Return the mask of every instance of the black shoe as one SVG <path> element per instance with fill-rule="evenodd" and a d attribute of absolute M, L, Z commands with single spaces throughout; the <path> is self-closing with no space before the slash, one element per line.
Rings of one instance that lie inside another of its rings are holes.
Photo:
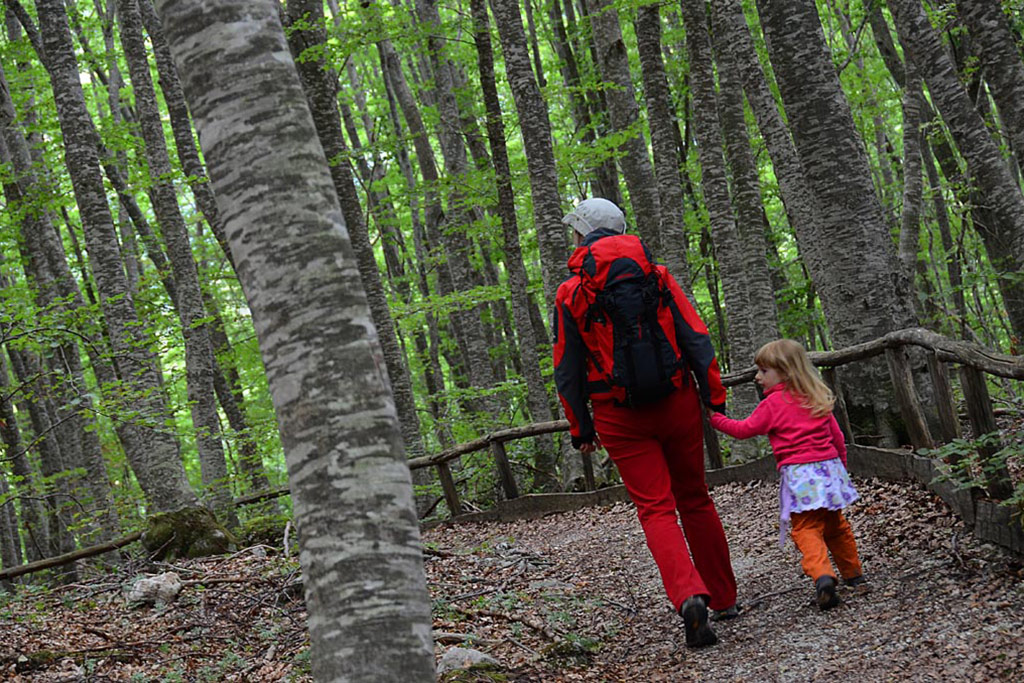
<path fill-rule="evenodd" d="M 863 574 L 862 574 L 848 579 L 844 579 L 844 582 L 847 586 L 852 587 L 864 586 L 869 582 Z"/>
<path fill-rule="evenodd" d="M 718 641 L 717 636 L 708 624 L 708 612 L 703 596 L 692 596 L 681 605 L 679 612 L 684 621 L 686 643 L 687 647 L 698 648 L 713 645 Z"/>
<path fill-rule="evenodd" d="M 824 575 L 815 580 L 816 602 L 820 610 L 828 610 L 837 606 L 840 601 L 836 591 L 837 582 L 834 577 L 828 575 Z"/>
<path fill-rule="evenodd" d="M 741 609 L 738 604 L 735 604 L 723 610 L 713 610 L 710 617 L 711 621 L 721 621 L 735 619 L 740 615 Z"/>

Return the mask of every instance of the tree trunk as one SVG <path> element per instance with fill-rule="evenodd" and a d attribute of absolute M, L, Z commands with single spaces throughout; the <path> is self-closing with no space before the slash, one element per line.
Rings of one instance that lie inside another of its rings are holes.
<path fill-rule="evenodd" d="M 97 135 L 90 118 L 82 91 L 62 0 L 37 0 L 45 64 L 53 89 L 63 138 L 67 166 L 85 231 L 87 246 L 105 320 L 118 361 L 121 377 L 129 389 L 137 393 L 136 406 L 143 418 L 119 423 L 118 429 L 133 469 L 153 511 L 168 511 L 196 504 L 196 498 L 187 481 L 175 439 L 163 429 L 168 413 L 153 357 L 142 334 L 118 254 L 116 234 L 106 198 L 97 150 Z"/>
<path fill-rule="evenodd" d="M 168 112 L 178 157 L 198 207 L 210 226 L 229 263 L 232 257 L 228 248 L 213 192 L 195 146 L 190 117 L 178 74 L 163 32 L 163 28 L 150 0 L 138 0 L 141 21 L 151 40 L 161 89 Z"/>
<path fill-rule="evenodd" d="M 327 165 L 278 17 L 279 6 L 269 0 L 223 0 L 214 6 L 195 0 L 159 0 L 156 5 L 182 76 L 239 276 L 251 309 L 278 419 L 298 524 L 312 647 L 313 676 L 318 680 L 434 680 L 430 609 L 408 468 L 405 463 L 400 432 L 372 321 Z"/>
<path fill-rule="evenodd" d="M 921 150 L 921 114 L 920 81 L 912 67 L 906 74 L 906 84 L 903 99 L 903 152 L 904 184 L 901 227 L 899 241 L 899 254 L 905 277 L 913 284 L 916 274 L 919 248 L 920 218 L 923 186 Z M 912 301 L 917 302 L 916 288 L 912 288 L 915 293 Z"/>
<path fill-rule="evenodd" d="M 728 356 L 731 364 L 745 364 L 752 360 L 757 347 L 755 341 L 760 335 L 758 315 L 763 313 L 754 301 L 749 301 L 750 285 L 747 281 L 746 245 L 735 220 L 728 187 L 726 166 L 722 153 L 723 132 L 717 108 L 710 39 L 704 3 L 697 0 L 684 0 L 682 7 L 693 99 L 695 126 L 704 197 L 709 216 L 715 256 L 719 266 L 728 322 L 726 337 L 728 341 Z M 758 397 L 753 385 L 746 384 L 733 389 L 730 405 L 737 415 L 749 415 L 757 405 Z M 733 461 L 747 461 L 756 458 L 758 447 L 754 441 L 733 440 L 731 446 Z M 764 245 L 761 235 L 761 258 L 764 265 Z M 769 310 L 774 320 L 774 304 Z"/>
<path fill-rule="evenodd" d="M 728 55 L 737 66 L 743 79 L 743 88 L 765 142 L 779 186 L 781 196 L 803 260 L 814 283 L 828 280 L 830 269 L 825 241 L 822 237 L 816 196 L 808 184 L 803 167 L 770 89 L 759 59 L 740 3 L 735 0 L 712 0 L 713 23 L 720 55 Z"/>
<path fill-rule="evenodd" d="M 411 382 L 382 285 L 376 260 L 365 223 L 351 170 L 345 158 L 348 152 L 344 142 L 337 102 L 337 78 L 327 71 L 323 58 L 315 59 L 307 55 L 297 66 L 321 144 L 328 159 L 337 160 L 330 169 L 335 190 L 338 196 L 356 258 L 361 278 L 383 353 L 391 390 L 394 397 L 404 444 L 408 457 L 417 457 L 424 454 L 419 422 Z M 287 7 L 287 23 L 292 24 L 303 19 L 311 23 L 311 28 L 290 29 L 289 42 L 293 57 L 297 58 L 307 51 L 313 52 L 322 48 L 326 40 L 326 31 L 321 28 L 324 17 L 322 1 L 316 0 L 292 0 Z"/>
<path fill-rule="evenodd" d="M 120 35 L 129 70 L 136 110 L 152 183 L 149 194 L 167 249 L 177 292 L 176 306 L 184 340 L 187 391 L 204 488 L 214 509 L 234 526 L 237 522 L 220 431 L 214 376 L 215 368 L 212 344 L 199 282 L 198 272 L 185 224 L 177 203 L 177 192 L 171 180 L 172 171 L 142 33 L 141 18 L 136 0 L 116 0 L 121 27 Z"/>
<path fill-rule="evenodd" d="M 0 434 L 5 446 L 5 458 L 10 462 L 11 472 L 15 478 L 14 491 L 20 499 L 21 522 L 25 535 L 25 554 L 28 561 L 33 562 L 44 558 L 48 540 L 48 532 L 44 522 L 44 511 L 36 489 L 36 477 L 27 458 L 27 450 L 23 444 L 13 404 L 9 398 L 11 391 L 10 376 L 5 352 L 0 351 Z"/>
<path fill-rule="evenodd" d="M 75 540 L 70 528 L 72 523 L 68 482 L 66 477 L 60 475 L 70 468 L 64 464 L 55 428 L 47 378 L 38 359 L 33 353 L 16 351 L 8 346 L 8 352 L 15 378 L 23 388 L 24 402 L 35 437 L 28 447 L 38 453 L 46 520 L 48 545 L 43 546 L 44 557 L 55 556 L 74 549 Z"/>
<path fill-rule="evenodd" d="M 884 335 L 887 331 L 908 325 L 914 319 L 907 300 L 907 282 L 901 277 L 881 206 L 873 187 L 867 158 L 826 46 L 816 6 L 808 0 L 759 0 L 758 7 L 766 40 L 796 148 L 809 184 L 817 197 L 820 233 L 827 242 L 827 276 L 815 280 L 834 342 L 841 347 Z M 861 380 L 848 382 L 849 404 L 871 410 L 892 402 L 885 396 L 886 368 L 876 361 Z M 878 392 L 879 400 L 867 396 Z"/>
<path fill-rule="evenodd" d="M 110 489 L 95 420 L 93 402 L 85 382 L 78 345 L 65 342 L 53 349 L 50 366 L 51 384 L 58 397 L 61 435 L 73 467 L 82 468 L 86 493 L 78 497 L 86 513 L 83 517 L 83 538 L 105 541 L 119 528 L 118 516 L 110 501 Z M 49 257 L 47 244 L 57 238 L 49 214 L 44 211 L 25 211 L 22 215 L 20 248 L 27 278 L 34 282 L 39 310 L 73 310 L 73 306 L 59 301 L 65 288 Z M 14 111 L 4 72 L 0 67 L 0 159 L 11 164 L 15 174 L 13 181 L 4 184 L 4 192 L 10 205 L 30 206 L 41 198 L 34 196 L 39 190 L 28 145 L 20 130 L 13 125 Z M 64 277 L 71 276 L 61 253 Z"/>
<path fill-rule="evenodd" d="M 999 0 L 957 0 L 958 11 L 967 26 L 973 41 L 980 46 L 981 65 L 984 70 L 985 77 L 992 85 L 992 95 L 1004 124 L 1019 168 L 1024 172 L 1024 64 L 1021 59 L 1020 49 L 1008 24 Z"/>
<path fill-rule="evenodd" d="M 465 231 L 471 223 L 470 213 L 463 188 L 469 185 L 469 169 L 465 145 L 461 135 L 461 123 L 453 86 L 453 66 L 447 57 L 442 25 L 435 0 L 417 0 L 416 5 L 418 19 L 427 34 L 427 47 L 433 69 L 439 119 L 438 138 L 444 159 L 447 181 L 451 187 L 448 199 L 447 225 L 439 231 L 446 250 L 454 292 L 469 292 L 474 286 L 473 268 L 469 259 L 471 244 Z M 471 384 L 477 389 L 490 390 L 495 382 L 482 322 L 483 306 L 468 307 L 459 303 L 452 312 L 452 319 L 461 337 L 460 344 L 465 356 Z M 502 411 L 495 396 L 488 394 L 481 402 L 489 419 L 500 419 Z"/>
<path fill-rule="evenodd" d="M 649 5 L 638 9 L 636 31 L 651 138 L 661 211 L 661 257 L 685 293 L 692 298 L 692 278 L 687 260 L 688 242 L 685 227 L 685 208 L 680 171 L 681 164 L 677 142 L 678 125 L 662 55 L 660 5 Z"/>
<path fill-rule="evenodd" d="M 444 390 L 444 379 L 438 355 L 439 335 L 436 316 L 429 309 L 426 313 L 427 337 L 423 335 L 422 328 L 414 333 L 415 344 L 422 359 L 424 378 L 431 413 L 436 423 L 442 413 L 438 397 Z M 411 161 L 404 145 L 398 145 L 397 157 L 410 199 L 410 215 L 412 227 L 416 277 L 416 283 L 421 296 L 429 297 L 429 287 L 427 275 L 427 257 L 423 224 L 420 218 L 416 184 Z M 389 117 L 394 134 L 398 139 L 403 136 L 394 89 L 383 52 L 378 50 L 388 103 Z M 431 474 L 419 475 L 414 471 L 414 481 L 421 484 L 420 479 L 430 480 Z M 443 430 L 439 436 L 443 444 L 445 439 Z"/>
<path fill-rule="evenodd" d="M 517 330 L 530 417 L 534 422 L 552 421 L 549 399 L 540 370 L 539 348 L 533 333 L 529 312 L 528 277 L 523 263 L 515 210 L 515 200 L 506 146 L 503 119 L 495 79 L 489 20 L 487 12 L 486 0 L 472 0 L 471 5 L 483 98 L 487 113 L 486 122 L 498 193 L 498 209 L 501 219 L 512 309 Z M 542 490 L 553 490 L 557 484 L 554 462 L 557 453 L 554 439 L 549 435 L 536 438 L 537 454 L 535 464 L 538 474 L 535 480 Z"/>
<path fill-rule="evenodd" d="M 1024 270 L 1024 197 L 978 111 L 974 107 L 938 34 L 932 27 L 918 0 L 890 0 L 889 4 L 903 45 L 924 81 L 960 152 L 967 162 L 970 174 L 991 217 L 987 223 L 976 222 L 975 227 L 984 239 L 991 264 L 999 274 L 998 283 L 1013 330 L 1018 339 L 1024 339 L 1024 283 L 1015 275 Z"/>
<path fill-rule="evenodd" d="M 549 15 L 552 25 L 554 51 L 558 55 L 564 83 L 572 102 L 572 112 L 575 128 L 579 132 L 581 144 L 588 149 L 593 147 L 596 139 L 592 114 L 587 97 L 581 90 L 581 80 L 579 63 L 575 51 L 579 46 L 569 39 L 564 25 L 560 0 L 551 0 L 549 4 Z M 591 185 L 593 189 L 589 192 L 580 187 L 579 194 L 583 196 L 591 195 L 607 198 L 622 207 L 622 199 L 614 160 L 608 158 L 595 161 L 590 164 Z M 571 10 L 571 0 L 566 7 Z M 499 32 L 502 25 L 499 20 Z"/>
<path fill-rule="evenodd" d="M 8 569 L 22 564 L 21 543 L 18 525 L 18 517 L 5 472 L 0 472 L 0 563 L 3 569 Z"/>
<path fill-rule="evenodd" d="M 490 0 L 501 43 L 508 83 L 511 90 L 519 118 L 529 175 L 534 219 L 540 250 L 545 307 L 553 306 L 555 293 L 564 276 L 567 244 L 566 239 L 567 230 L 561 222 L 563 213 L 559 196 L 557 167 L 555 161 L 548 108 L 532 71 L 518 3 L 514 0 Z"/>
<path fill-rule="evenodd" d="M 738 254 L 742 261 L 740 268 L 746 292 L 746 304 L 744 314 L 748 318 L 747 327 L 749 331 L 748 350 L 751 359 L 758 348 L 765 343 L 777 339 L 779 335 L 776 306 L 767 259 L 767 246 L 765 234 L 768 227 L 762 202 L 757 166 L 753 156 L 746 122 L 743 92 L 739 64 L 733 61 L 731 52 L 722 48 L 720 41 L 714 44 L 719 81 L 718 114 L 725 145 L 725 156 L 732 180 L 732 196 L 736 211 L 740 250 Z"/>
<path fill-rule="evenodd" d="M 639 122 L 639 113 L 625 44 L 623 40 L 618 12 L 610 0 L 597 0 L 595 10 L 589 15 L 598 57 L 597 61 L 603 80 L 613 85 L 605 91 L 612 128 L 617 132 L 627 136 L 619 147 L 622 155 L 619 159 L 629 192 L 638 234 L 656 256 L 661 254 L 661 209 L 657 183 L 652 169 L 646 141 Z"/>

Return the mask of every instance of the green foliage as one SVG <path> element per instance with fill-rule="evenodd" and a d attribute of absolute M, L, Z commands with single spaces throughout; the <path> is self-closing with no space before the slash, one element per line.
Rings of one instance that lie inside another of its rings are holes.
<path fill-rule="evenodd" d="M 252 517 L 243 521 L 236 533 L 240 540 L 240 544 L 246 547 L 262 544 L 275 547 L 283 542 L 284 530 L 291 517 L 285 514 L 268 514 Z"/>
<path fill-rule="evenodd" d="M 1024 435 L 1017 433 L 1006 435 L 999 432 L 992 432 L 975 439 L 956 439 L 935 449 L 922 449 L 920 453 L 937 459 L 945 463 L 947 468 L 935 480 L 954 483 L 960 490 L 984 489 L 990 486 L 992 482 L 1001 478 L 1008 469 L 1008 465 L 1015 462 L 1024 465 Z M 1018 508 L 1024 514 L 1024 479 L 1017 482 L 1010 497 L 1000 501 L 1001 505 Z"/>

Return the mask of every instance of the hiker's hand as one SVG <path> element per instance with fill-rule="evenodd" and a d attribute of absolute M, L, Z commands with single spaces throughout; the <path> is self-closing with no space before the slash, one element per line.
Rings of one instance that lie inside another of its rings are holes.
<path fill-rule="evenodd" d="M 595 436 L 594 440 L 592 442 L 580 444 L 579 449 L 580 452 L 586 454 L 590 454 L 596 451 L 601 446 L 599 438 Z"/>

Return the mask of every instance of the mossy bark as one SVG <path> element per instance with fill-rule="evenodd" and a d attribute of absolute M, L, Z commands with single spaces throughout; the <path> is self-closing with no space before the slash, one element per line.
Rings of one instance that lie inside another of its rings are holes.
<path fill-rule="evenodd" d="M 237 545 L 237 540 L 226 528 L 219 523 L 211 511 L 202 507 L 187 507 L 173 512 L 161 513 L 150 516 L 147 520 L 147 529 L 142 538 L 142 543 L 148 552 L 155 554 L 156 559 L 194 558 L 226 553 Z"/>

